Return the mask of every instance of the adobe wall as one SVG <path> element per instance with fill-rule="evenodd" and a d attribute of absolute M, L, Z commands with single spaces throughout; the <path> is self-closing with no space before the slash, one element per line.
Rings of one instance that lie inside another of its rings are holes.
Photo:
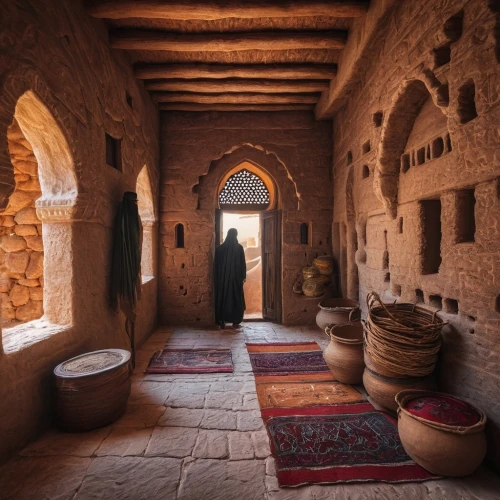
<path fill-rule="evenodd" d="M 148 166 L 155 204 L 157 208 L 159 178 L 158 165 L 158 113 L 142 86 L 134 79 L 129 61 L 109 49 L 107 32 L 103 25 L 87 17 L 79 2 L 35 0 L 29 2 L 19 1 L 3 3 L 0 24 L 0 206 L 6 208 L 15 186 L 15 174 L 7 139 L 8 128 L 13 122 L 17 104 L 23 101 L 22 109 L 17 109 L 24 127 L 31 130 L 29 139 L 38 162 L 43 199 L 36 201 L 36 212 L 43 225 L 44 275 L 44 319 L 3 331 L 0 353 L 0 463 L 51 423 L 53 407 L 53 389 L 52 370 L 59 363 L 82 352 L 111 347 L 128 348 L 123 315 L 109 308 L 108 295 L 111 264 L 112 227 L 116 209 L 124 191 L 135 190 L 137 177 L 144 165 Z M 157 278 L 143 284 L 143 296 L 138 308 L 135 340 L 140 344 L 156 325 Z M 122 172 L 107 165 L 105 153 L 105 132 L 122 141 Z M 13 272 L 9 265 L 25 258 L 10 246 L 9 257 L 2 260 L 2 276 Z M 51 127 L 41 120 L 44 114 L 50 116 Z M 74 189 L 68 189 L 64 176 L 71 180 Z M 72 166 L 59 177 L 63 164 Z"/>
<path fill-rule="evenodd" d="M 498 397 L 500 382 L 500 174 L 498 123 L 500 118 L 500 82 L 498 50 L 498 16 L 487 6 L 493 3 L 480 0 L 444 2 L 427 2 L 408 0 L 396 6 L 383 29 L 384 43 L 373 43 L 369 53 L 364 54 L 364 70 L 358 74 L 358 86 L 334 121 L 334 215 L 333 236 L 335 253 L 341 264 L 343 294 L 358 298 L 366 311 L 366 294 L 374 289 L 387 301 L 421 302 L 442 309 L 440 315 L 451 323 L 445 330 L 439 372 L 441 389 L 470 399 L 486 411 L 490 420 L 488 428 L 490 456 L 500 467 L 500 408 Z"/>
<path fill-rule="evenodd" d="M 282 239 L 282 276 L 283 320 L 285 324 L 312 324 L 318 309 L 318 300 L 294 294 L 292 288 L 303 267 L 318 255 L 331 254 L 330 232 L 332 212 L 331 155 L 332 149 L 331 122 L 315 122 L 313 114 L 308 112 L 280 112 L 190 113 L 172 112 L 162 114 L 161 124 L 162 170 L 160 233 L 160 271 L 159 300 L 160 322 L 167 324 L 213 324 L 212 287 L 211 277 L 215 239 L 215 213 L 218 198 L 217 187 L 224 174 L 243 161 L 249 161 L 267 171 L 277 184 L 283 216 Z M 185 248 L 175 248 L 175 225 L 182 222 L 185 229 Z M 300 245 L 300 225 L 303 221 L 309 223 L 311 235 L 308 245 Z"/>

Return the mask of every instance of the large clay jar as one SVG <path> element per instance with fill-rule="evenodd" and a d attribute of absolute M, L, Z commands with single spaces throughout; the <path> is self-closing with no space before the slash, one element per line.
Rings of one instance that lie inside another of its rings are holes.
<path fill-rule="evenodd" d="M 325 290 L 325 285 L 322 281 L 318 281 L 314 278 L 310 278 L 305 280 L 302 286 L 302 290 L 304 294 L 308 297 L 320 297 L 324 294 Z"/>
<path fill-rule="evenodd" d="M 333 325 L 325 328 L 325 332 L 331 339 L 330 343 L 323 353 L 325 361 L 336 380 L 343 383 L 350 384 L 360 384 L 362 381 L 364 368 L 363 351 L 363 329 L 360 322 L 353 322 L 355 323 L 338 326 Z"/>
<path fill-rule="evenodd" d="M 355 319 L 359 319 L 359 304 L 357 301 L 343 298 L 330 298 L 321 301 L 319 304 L 320 310 L 316 317 L 316 322 L 319 328 L 323 330 L 330 325 L 340 325 L 348 323 Z"/>
<path fill-rule="evenodd" d="M 332 257 L 327 255 L 325 256 L 320 256 L 313 260 L 313 265 L 317 267 L 322 275 L 330 275 L 333 273 L 334 267 L 334 262 Z"/>
<path fill-rule="evenodd" d="M 400 392 L 407 389 L 421 389 L 432 390 L 436 388 L 434 378 L 430 376 L 422 378 L 391 378 L 383 376 L 365 367 L 363 375 L 363 384 L 367 393 L 374 402 L 383 407 L 393 412 L 397 411 L 398 405 L 395 400 L 395 396 Z"/>
<path fill-rule="evenodd" d="M 398 430 L 401 441 L 408 455 L 417 463 L 432 473 L 445 476 L 463 476 L 473 473 L 482 462 L 486 454 L 487 443 L 484 430 L 486 422 L 486 417 L 483 411 L 469 403 L 453 396 L 447 394 L 424 391 L 407 390 L 399 393 L 396 398 L 398 405 Z"/>

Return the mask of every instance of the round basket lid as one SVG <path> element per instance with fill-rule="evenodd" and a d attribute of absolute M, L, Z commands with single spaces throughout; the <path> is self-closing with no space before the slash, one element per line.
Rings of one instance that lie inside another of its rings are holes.
<path fill-rule="evenodd" d="M 405 406 L 407 411 L 412 414 L 426 420 L 452 426 L 470 427 L 478 423 L 481 419 L 481 415 L 473 406 L 466 402 L 457 398 L 447 395 L 423 395 L 407 401 Z"/>
<path fill-rule="evenodd" d="M 65 378 L 83 377 L 102 373 L 114 369 L 127 363 L 130 359 L 130 352 L 125 350 L 117 349 L 106 349 L 83 354 L 70 359 L 58 365 L 54 370 L 54 374 L 58 377 Z"/>

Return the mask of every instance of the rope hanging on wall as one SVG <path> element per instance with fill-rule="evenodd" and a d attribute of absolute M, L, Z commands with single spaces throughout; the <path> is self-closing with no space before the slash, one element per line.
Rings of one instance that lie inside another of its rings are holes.
<path fill-rule="evenodd" d="M 137 194 L 133 192 L 126 192 L 118 210 L 115 225 L 113 252 L 111 298 L 112 305 L 115 309 L 118 305 L 126 317 L 125 329 L 129 338 L 132 356 L 132 366 L 135 367 L 135 337 L 136 304 L 141 292 L 141 274 L 142 228 L 137 205 Z"/>

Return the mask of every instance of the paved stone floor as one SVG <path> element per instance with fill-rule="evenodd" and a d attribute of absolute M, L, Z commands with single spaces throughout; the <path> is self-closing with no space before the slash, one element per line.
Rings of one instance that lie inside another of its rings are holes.
<path fill-rule="evenodd" d="M 0 499 L 59 500 L 121 499 L 134 500 L 295 500 L 448 499 L 453 500 L 500 499 L 500 478 L 484 467 L 468 478 L 401 484 L 369 483 L 303 487 L 292 489 L 279 489 L 275 475 L 274 466 L 256 398 L 254 379 L 245 346 L 245 340 L 263 342 L 316 340 L 324 347 L 329 340 L 317 329 L 298 327 L 291 328 L 267 323 L 246 323 L 242 331 L 183 328 L 159 328 L 138 352 L 138 363 L 133 376 L 132 392 L 126 414 L 113 425 L 89 433 L 71 434 L 49 431 L 0 469 Z M 231 348 L 235 367 L 234 374 L 176 375 L 155 375 L 143 373 L 153 352 L 163 347 L 167 340 L 169 347 L 200 347 Z"/>

